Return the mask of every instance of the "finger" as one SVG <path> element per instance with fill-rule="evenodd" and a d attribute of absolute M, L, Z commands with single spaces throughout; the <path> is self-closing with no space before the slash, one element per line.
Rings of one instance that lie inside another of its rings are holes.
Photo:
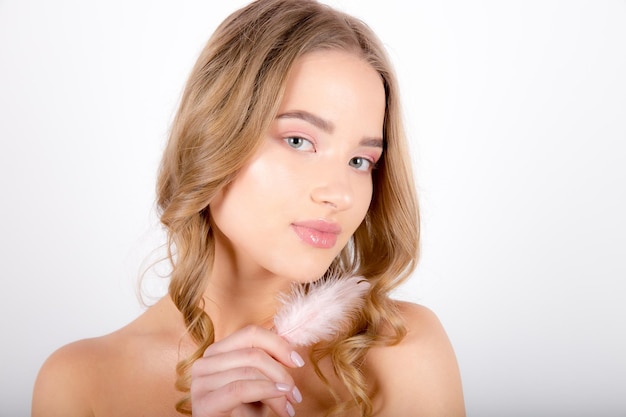
<path fill-rule="evenodd" d="M 204 375 L 197 371 L 192 376 L 192 385 L 195 385 L 199 391 L 209 392 L 217 390 L 222 387 L 238 380 L 263 380 L 275 383 L 275 384 L 280 383 L 290 385 L 290 381 L 281 382 L 277 382 L 270 379 L 258 369 L 253 367 L 243 367 L 239 368 L 235 368 L 214 372 Z"/>
<path fill-rule="evenodd" d="M 226 371 L 230 369 L 241 368 L 247 368 L 256 369 L 272 381 L 293 384 L 293 379 L 284 366 L 271 356 L 265 351 L 259 348 L 247 348 L 234 351 L 218 354 L 198 359 L 192 366 L 191 372 L 192 378 Z"/>
<path fill-rule="evenodd" d="M 283 398 L 272 398 L 274 399 L 269 399 L 262 402 L 264 404 L 269 408 L 277 415 L 283 417 L 293 417 L 295 413 L 293 405 L 292 406 L 293 402 L 287 399 Z"/>
<path fill-rule="evenodd" d="M 304 365 L 304 361 L 288 342 L 271 331 L 259 326 L 250 325 L 215 343 L 208 347 L 204 354 L 205 357 L 211 356 L 217 354 L 245 348 L 259 348 L 264 350 L 274 358 L 286 366 L 291 367 L 300 367 Z"/>
<path fill-rule="evenodd" d="M 196 416 L 229 416 L 234 409 L 243 404 L 249 404 L 257 402 L 261 402 L 266 405 L 279 416 L 289 417 L 290 414 L 287 409 L 287 393 L 274 383 L 267 380 L 237 380 L 210 392 L 198 392 L 198 387 L 192 383 L 192 415 Z"/>
<path fill-rule="evenodd" d="M 218 390 L 222 387 L 240 380 L 245 380 L 249 381 L 262 380 L 274 383 L 279 392 L 283 392 L 286 397 L 292 402 L 298 403 L 302 401 L 302 397 L 300 392 L 288 374 L 288 381 L 284 382 L 278 382 L 270 380 L 261 372 L 258 369 L 250 367 L 230 369 L 225 371 L 202 376 L 197 376 L 192 379 L 192 392 L 197 396 L 201 396 L 214 391 Z"/>

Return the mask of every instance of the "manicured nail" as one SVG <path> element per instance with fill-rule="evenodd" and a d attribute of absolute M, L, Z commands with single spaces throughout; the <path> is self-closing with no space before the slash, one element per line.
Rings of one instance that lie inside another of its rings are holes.
<path fill-rule="evenodd" d="M 292 351 L 291 355 L 290 356 L 292 361 L 296 366 L 300 367 L 304 366 L 304 362 L 305 363 L 301 356 L 295 351 Z"/>
<path fill-rule="evenodd" d="M 288 392 L 291 390 L 291 386 L 289 384 L 281 383 L 276 383 L 276 387 L 279 391 L 284 392 Z"/>
<path fill-rule="evenodd" d="M 300 392 L 297 387 L 294 387 L 292 391 L 293 396 L 295 400 L 297 403 L 301 403 L 302 401 L 302 396 Z"/>
<path fill-rule="evenodd" d="M 295 411 L 291 403 L 287 402 L 286 407 L 286 409 L 288 413 L 291 417 L 295 416 Z"/>

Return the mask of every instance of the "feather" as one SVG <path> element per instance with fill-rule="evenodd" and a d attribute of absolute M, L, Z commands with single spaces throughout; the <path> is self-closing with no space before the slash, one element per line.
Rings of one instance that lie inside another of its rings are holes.
<path fill-rule="evenodd" d="M 347 330 L 358 311 L 364 303 L 364 297 L 371 285 L 363 277 L 357 276 L 344 277 L 333 275 L 310 284 L 307 292 L 302 284 L 293 284 L 290 295 L 282 294 L 279 299 L 283 305 L 274 317 L 274 326 L 277 333 L 293 345 L 298 346 L 307 346 L 323 340 L 331 340 L 338 332 Z"/>

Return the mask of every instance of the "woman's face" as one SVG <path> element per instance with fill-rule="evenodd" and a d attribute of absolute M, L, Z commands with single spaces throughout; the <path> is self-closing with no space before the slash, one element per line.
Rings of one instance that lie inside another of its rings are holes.
<path fill-rule="evenodd" d="M 296 62 L 289 76 L 284 97 L 277 115 L 265 137 L 260 149 L 232 182 L 217 197 L 210 206 L 216 234 L 216 255 L 225 254 L 233 259 L 238 270 L 251 272 L 266 271 L 293 281 L 306 282 L 319 278 L 346 244 L 364 218 L 372 197 L 372 169 L 382 155 L 385 95 L 381 77 L 371 66 L 353 54 L 339 51 L 320 51 L 305 55 Z"/>

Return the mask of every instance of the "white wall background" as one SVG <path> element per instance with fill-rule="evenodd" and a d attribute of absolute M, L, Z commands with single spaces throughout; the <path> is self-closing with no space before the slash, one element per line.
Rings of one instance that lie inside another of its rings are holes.
<path fill-rule="evenodd" d="M 328 2 L 366 20 L 388 45 L 404 88 L 406 116 L 413 143 L 423 214 L 423 256 L 419 270 L 397 296 L 428 305 L 438 313 L 455 345 L 464 382 L 469 417 L 523 416 L 626 417 L 626 0 L 473 1 L 377 1 L 335 0 Z M 155 173 L 166 133 L 185 79 L 201 47 L 221 19 L 244 2 L 165 1 L 0 0 L 0 320 L 0 417 L 29 415 L 31 388 L 39 366 L 54 349 L 73 340 L 103 334 L 124 325 L 142 311 L 134 292 L 142 261 L 159 243 L 153 207 Z"/>

